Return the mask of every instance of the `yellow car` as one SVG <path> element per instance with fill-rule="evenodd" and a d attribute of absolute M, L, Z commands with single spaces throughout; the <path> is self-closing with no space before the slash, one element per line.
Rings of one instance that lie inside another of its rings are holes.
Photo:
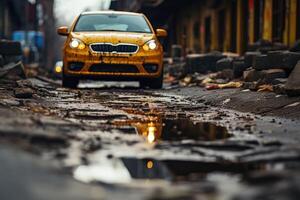
<path fill-rule="evenodd" d="M 162 88 L 163 80 L 163 48 L 158 38 L 167 37 L 167 32 L 162 29 L 154 30 L 149 21 L 143 14 L 127 12 L 107 11 L 100 11 L 98 12 L 84 12 L 78 17 L 70 28 L 66 27 L 61 27 L 57 29 L 58 34 L 67 37 L 63 50 L 63 87 L 76 88 L 80 79 L 112 80 L 121 81 L 139 81 L 142 88 L 148 87 L 155 89 Z"/>

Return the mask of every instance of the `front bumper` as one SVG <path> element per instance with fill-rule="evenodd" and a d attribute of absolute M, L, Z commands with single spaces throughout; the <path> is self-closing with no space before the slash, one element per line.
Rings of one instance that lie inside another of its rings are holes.
<path fill-rule="evenodd" d="M 80 78 L 112 79 L 116 77 L 121 80 L 138 80 L 144 78 L 156 78 L 161 75 L 163 66 L 162 62 L 163 58 L 162 51 L 160 50 L 149 52 L 138 52 L 134 54 L 123 54 L 101 53 L 93 53 L 89 51 L 80 51 L 67 48 L 64 53 L 64 74 L 71 76 L 76 76 Z M 72 70 L 70 66 L 75 63 L 81 63 L 80 69 Z M 149 70 L 148 66 L 156 66 L 157 69 L 154 71 Z"/>

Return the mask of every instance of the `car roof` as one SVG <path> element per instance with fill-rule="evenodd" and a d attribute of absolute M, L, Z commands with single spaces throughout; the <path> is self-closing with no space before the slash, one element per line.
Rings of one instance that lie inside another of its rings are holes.
<path fill-rule="evenodd" d="M 90 11 L 81 13 L 81 15 L 88 15 L 103 14 L 108 14 L 123 15 L 121 14 L 125 15 L 123 14 L 128 15 L 143 15 L 140 13 L 131 12 L 119 11 L 115 11 L 109 10 L 107 11 Z"/>

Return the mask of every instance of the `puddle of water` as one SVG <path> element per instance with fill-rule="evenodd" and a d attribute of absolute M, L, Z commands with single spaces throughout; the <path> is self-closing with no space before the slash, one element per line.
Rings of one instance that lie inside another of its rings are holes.
<path fill-rule="evenodd" d="M 73 173 L 74 178 L 85 183 L 96 182 L 100 182 L 108 184 L 124 184 L 132 182 L 130 181 L 132 180 L 128 170 L 120 159 L 109 159 L 105 157 L 103 157 L 98 159 L 96 163 L 89 165 L 83 165 L 76 168 Z"/>
<path fill-rule="evenodd" d="M 196 161 L 172 160 L 162 160 L 130 158 L 101 158 L 90 165 L 84 165 L 76 168 L 73 174 L 75 179 L 86 183 L 93 182 L 98 182 L 110 184 L 127 184 L 135 180 L 162 180 L 170 182 L 191 181 L 203 181 L 207 180 L 208 175 L 219 173 L 224 174 L 246 174 L 252 171 L 263 171 L 267 170 L 267 164 L 260 164 L 226 163 L 221 162 L 215 163 L 211 163 Z"/>
<path fill-rule="evenodd" d="M 179 119 L 163 119 L 159 117 L 155 116 L 149 116 L 147 120 L 141 121 L 135 121 L 115 122 L 115 125 L 120 126 L 131 126 L 136 128 L 138 134 L 146 138 L 148 143 L 154 143 L 160 141 L 181 141 L 185 140 L 206 141 L 213 141 L 226 139 L 230 137 L 230 135 L 225 127 L 219 126 L 209 122 L 194 122 L 189 119 L 185 118 Z"/>

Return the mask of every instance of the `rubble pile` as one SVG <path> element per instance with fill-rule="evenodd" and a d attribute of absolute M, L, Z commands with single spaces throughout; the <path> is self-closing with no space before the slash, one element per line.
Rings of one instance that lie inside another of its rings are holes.
<path fill-rule="evenodd" d="M 287 83 L 289 79 L 291 79 L 292 72 L 296 67 L 297 63 L 300 59 L 300 54 L 299 47 L 300 43 L 298 41 L 289 51 L 284 45 L 276 44 L 270 45 L 272 44 L 266 41 L 261 41 L 260 46 L 256 45 L 253 52 L 247 52 L 245 55 L 245 62 L 247 66 L 247 70 L 243 72 L 243 80 L 246 82 L 243 86 L 245 89 L 256 90 L 260 91 L 260 87 L 268 85 L 268 91 L 273 91 L 278 94 L 287 94 L 291 96 L 297 95 L 297 92 L 292 91 L 294 87 L 291 86 L 291 81 L 289 81 L 289 92 L 287 92 Z"/>
<path fill-rule="evenodd" d="M 198 85 L 210 90 L 212 89 L 239 88 L 248 89 L 254 91 L 263 91 L 274 92 L 278 94 L 286 94 L 290 96 L 296 96 L 300 95 L 300 84 L 297 78 L 300 74 L 300 51 L 300 41 L 296 42 L 292 48 L 288 49 L 288 47 L 280 43 L 273 43 L 264 40 L 260 40 L 252 45 L 249 45 L 248 50 L 243 56 L 238 56 L 237 54 L 227 53 L 223 53 L 216 51 L 205 54 L 188 54 L 183 65 L 182 63 L 176 67 L 177 73 L 173 73 L 170 71 L 166 81 L 174 85 L 178 84 L 181 86 L 193 86 Z M 178 74 L 178 68 L 181 68 L 181 72 Z"/>

